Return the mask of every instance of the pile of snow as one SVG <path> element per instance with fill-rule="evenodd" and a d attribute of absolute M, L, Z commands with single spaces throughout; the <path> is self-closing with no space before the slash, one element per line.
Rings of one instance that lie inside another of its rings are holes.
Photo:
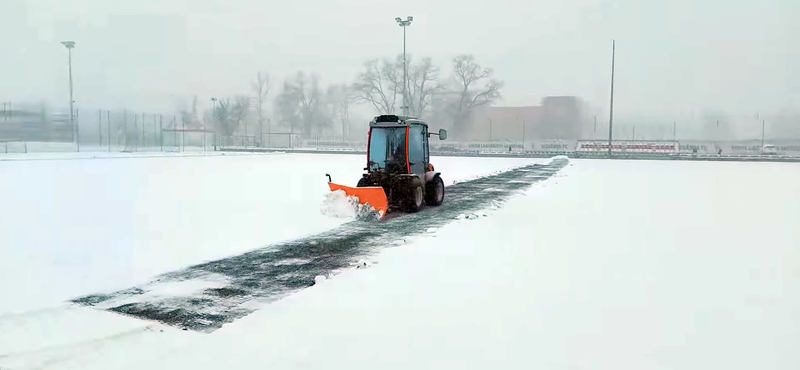
<path fill-rule="evenodd" d="M 382 217 L 381 213 L 369 204 L 361 204 L 358 198 L 349 196 L 342 190 L 338 190 L 327 193 L 323 202 L 320 207 L 320 212 L 324 215 L 329 217 L 349 219 L 358 219 L 368 221 L 378 221 Z"/>

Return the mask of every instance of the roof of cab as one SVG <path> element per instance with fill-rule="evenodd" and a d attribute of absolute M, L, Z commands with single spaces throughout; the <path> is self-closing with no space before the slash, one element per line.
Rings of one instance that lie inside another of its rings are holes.
<path fill-rule="evenodd" d="M 369 125 L 371 127 L 390 127 L 405 126 L 409 124 L 418 124 L 428 127 L 427 123 L 423 120 L 418 118 L 409 116 L 387 115 L 381 115 L 373 118 Z"/>

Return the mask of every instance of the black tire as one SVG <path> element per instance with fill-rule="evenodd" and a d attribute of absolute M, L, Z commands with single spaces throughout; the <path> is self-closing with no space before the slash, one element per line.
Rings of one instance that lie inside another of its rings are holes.
<path fill-rule="evenodd" d="M 407 189 L 406 203 L 405 206 L 407 212 L 412 213 L 418 212 L 424 205 L 424 195 L 425 193 L 421 182 L 418 178 L 414 178 L 409 185 Z"/>
<path fill-rule="evenodd" d="M 426 195 L 425 199 L 426 205 L 433 206 L 437 206 L 441 205 L 444 199 L 445 191 L 445 187 L 443 181 L 440 176 L 436 176 L 426 184 Z"/>
<path fill-rule="evenodd" d="M 359 181 L 358 180 L 357 187 L 366 187 L 371 186 L 370 182 L 369 182 L 367 177 L 362 177 Z"/>

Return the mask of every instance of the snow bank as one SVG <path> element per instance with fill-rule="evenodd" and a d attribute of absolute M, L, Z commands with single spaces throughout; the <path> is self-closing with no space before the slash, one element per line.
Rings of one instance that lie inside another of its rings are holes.
<path fill-rule="evenodd" d="M 349 197 L 342 189 L 325 194 L 325 199 L 320 208 L 320 212 L 325 216 L 345 219 L 358 219 L 370 221 L 376 221 L 380 220 L 381 216 L 380 212 L 373 207 L 367 204 L 360 204 L 358 198 L 354 197 Z"/>
<path fill-rule="evenodd" d="M 271 305 L 206 336 L 185 337 L 164 332 L 138 346 L 122 345 L 69 362 L 71 367 L 85 369 L 124 368 L 132 369 L 294 368 L 397 369 L 434 368 L 660 369 L 665 368 L 696 369 L 797 369 L 800 357 L 795 349 L 800 333 L 793 324 L 800 309 L 800 278 L 795 271 L 800 235 L 795 229 L 800 222 L 800 168 L 793 164 L 574 160 L 559 176 L 545 181 L 487 217 L 460 220 L 412 243 L 388 249 L 371 261 L 370 269 L 352 269 Z M 169 355 L 164 356 L 163 342 L 171 343 Z"/>

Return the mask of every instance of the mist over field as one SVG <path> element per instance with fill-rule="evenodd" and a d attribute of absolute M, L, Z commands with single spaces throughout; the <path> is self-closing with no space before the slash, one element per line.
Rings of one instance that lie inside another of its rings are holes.
<path fill-rule="evenodd" d="M 768 137 L 800 139 L 800 52 L 794 45 L 800 44 L 797 5 L 791 0 L 759 2 L 684 1 L 646 5 L 633 1 L 600 2 L 587 0 L 523 5 L 512 2 L 407 1 L 395 4 L 378 4 L 367 1 L 310 1 L 301 6 L 235 0 L 223 2 L 146 0 L 128 4 L 83 0 L 67 3 L 42 0 L 8 0 L 0 17 L 0 32 L 6 35 L 0 66 L 0 102 L 27 111 L 69 111 L 67 50 L 60 41 L 73 41 L 74 107 L 87 117 L 98 110 L 126 111 L 145 114 L 189 115 L 189 121 L 212 117 L 223 123 L 214 129 L 252 135 L 256 125 L 274 130 L 346 138 L 366 129 L 366 122 L 375 114 L 397 112 L 426 117 L 456 128 L 469 139 L 496 139 L 483 132 L 489 121 L 475 121 L 476 106 L 509 107 L 538 106 L 548 96 L 572 96 L 581 102 L 575 117 L 592 132 L 579 135 L 588 140 L 608 130 L 612 40 L 616 40 L 614 122 L 620 138 L 671 139 L 674 127 L 679 137 L 695 139 L 739 140 L 760 138 L 764 122 Z M 408 82 L 403 100 L 403 30 L 394 19 L 414 19 L 405 29 Z M 248 133 L 241 122 L 232 126 L 223 122 L 238 117 L 250 120 Z M 455 95 L 457 103 L 437 103 L 437 98 Z M 474 121 L 469 127 L 458 127 L 458 121 Z M 221 102 L 226 108 L 214 115 Z M 465 86 L 465 74 L 473 80 Z"/>

